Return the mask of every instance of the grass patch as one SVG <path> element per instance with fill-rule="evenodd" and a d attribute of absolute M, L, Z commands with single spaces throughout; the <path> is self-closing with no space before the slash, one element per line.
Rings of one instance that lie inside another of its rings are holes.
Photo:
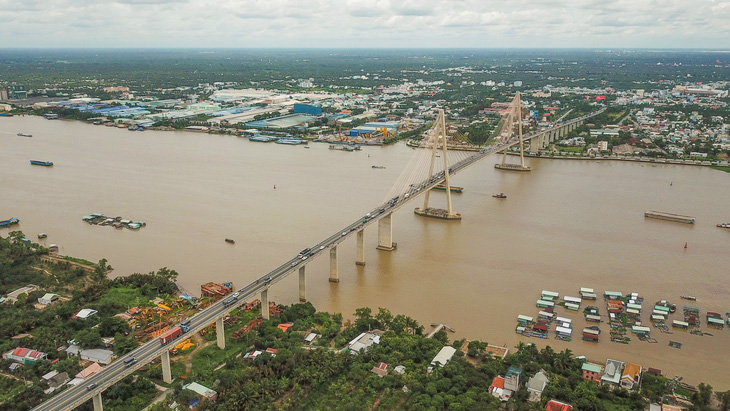
<path fill-rule="evenodd" d="M 76 257 L 64 256 L 63 259 L 80 264 L 87 265 L 93 267 L 97 266 L 96 265 L 96 264 L 85 259 L 77 258 Z"/>
<path fill-rule="evenodd" d="M 723 171 L 727 173 L 730 173 L 730 167 L 722 166 L 711 166 L 711 168 L 716 170 Z"/>
<path fill-rule="evenodd" d="M 584 149 L 583 147 L 557 147 L 558 150 L 562 152 L 577 153 L 583 153 Z"/>
<path fill-rule="evenodd" d="M 106 291 L 98 301 L 99 305 L 105 305 L 127 307 L 135 306 L 139 303 L 145 303 L 150 299 L 146 297 L 137 289 L 126 287 L 115 287 Z"/>

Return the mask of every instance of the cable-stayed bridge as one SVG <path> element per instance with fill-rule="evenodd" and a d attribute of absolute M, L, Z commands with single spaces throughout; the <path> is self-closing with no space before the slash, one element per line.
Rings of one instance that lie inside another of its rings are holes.
<path fill-rule="evenodd" d="M 562 137 L 588 119 L 604 112 L 607 107 L 602 107 L 589 114 L 560 123 L 549 129 L 535 129 L 523 135 L 523 128 L 530 128 L 518 94 L 505 111 L 493 142 L 487 146 L 465 149 L 461 142 L 464 136 L 448 135 L 444 112 L 440 110 L 437 119 L 421 141 L 413 156 L 382 202 L 359 217 L 350 224 L 338 230 L 254 281 L 189 318 L 169 344 L 162 344 L 159 338 L 155 338 L 115 361 L 80 384 L 66 389 L 39 405 L 35 410 L 71 410 L 92 398 L 95 411 L 103 410 L 102 392 L 144 365 L 161 357 L 164 382 L 172 383 L 169 349 L 178 341 L 215 323 L 218 347 L 225 350 L 224 316 L 245 302 L 260 297 L 263 318 L 269 319 L 268 288 L 297 270 L 299 275 L 299 301 L 306 301 L 306 264 L 322 254 L 329 254 L 330 264 L 329 282 L 339 282 L 337 250 L 339 244 L 355 234 L 357 250 L 356 264 L 365 265 L 364 230 L 377 223 L 378 235 L 378 250 L 391 251 L 396 248 L 392 234 L 393 214 L 424 193 L 424 204 L 413 211 L 419 215 L 450 220 L 462 218 L 452 207 L 450 177 L 492 154 L 504 152 L 502 163 L 494 166 L 504 170 L 530 171 L 524 163 L 524 144 L 529 141 L 533 152 Z M 430 191 L 438 186 L 446 192 L 447 203 L 445 210 L 429 207 Z M 505 162 L 507 149 L 514 146 L 520 147 L 520 165 Z"/>

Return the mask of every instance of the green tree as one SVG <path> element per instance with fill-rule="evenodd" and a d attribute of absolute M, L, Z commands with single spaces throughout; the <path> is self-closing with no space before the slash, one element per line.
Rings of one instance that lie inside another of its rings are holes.
<path fill-rule="evenodd" d="M 84 329 L 76 333 L 74 339 L 78 344 L 82 348 L 86 349 L 93 348 L 99 348 L 103 343 L 100 333 L 98 328 L 94 328 L 90 329 Z"/>
<path fill-rule="evenodd" d="M 132 338 L 124 336 L 123 334 L 117 333 L 114 338 L 113 352 L 118 356 L 121 356 L 133 350 L 139 346 L 137 342 Z"/>
<path fill-rule="evenodd" d="M 127 322 L 122 319 L 118 317 L 113 316 L 102 319 L 99 326 L 100 334 L 104 336 L 112 336 L 119 333 L 125 333 L 129 328 Z"/>

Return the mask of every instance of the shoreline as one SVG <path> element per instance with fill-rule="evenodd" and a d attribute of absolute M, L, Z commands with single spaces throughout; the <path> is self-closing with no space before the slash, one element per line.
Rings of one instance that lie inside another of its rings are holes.
<path fill-rule="evenodd" d="M 597 156 L 593 157 L 565 156 L 556 156 L 529 154 L 525 152 L 524 157 L 536 158 L 540 159 L 571 160 L 619 161 L 649 163 L 654 164 L 680 165 L 714 167 L 730 167 L 730 162 L 727 164 L 722 164 L 716 161 L 682 160 L 676 159 L 660 159 L 636 157 L 615 157 Z M 519 156 L 519 153 L 509 152 L 506 154 L 513 156 Z"/>

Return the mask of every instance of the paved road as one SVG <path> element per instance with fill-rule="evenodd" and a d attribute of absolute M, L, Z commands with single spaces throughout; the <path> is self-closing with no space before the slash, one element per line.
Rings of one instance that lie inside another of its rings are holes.
<path fill-rule="evenodd" d="M 141 366 L 153 361 L 177 342 L 185 338 L 187 334 L 198 332 L 246 301 L 250 301 L 263 291 L 297 269 L 299 265 L 347 239 L 350 235 L 375 222 L 380 218 L 391 213 L 412 200 L 419 194 L 443 182 L 445 177 L 443 171 L 426 180 L 410 186 L 408 190 L 373 209 L 367 214 L 316 244 L 310 247 L 310 253 L 305 256 L 298 255 L 244 287 L 236 291 L 237 299 L 235 303 L 227 305 L 223 303 L 229 298 L 220 300 L 190 318 L 191 323 L 189 331 L 166 345 L 162 346 L 158 339 L 154 339 L 115 361 L 97 374 L 89 378 L 82 384 L 65 390 L 44 402 L 34 409 L 39 411 L 62 410 L 70 410 L 82 404 L 96 394 L 104 390 L 132 373 Z M 492 145 L 457 163 L 450 166 L 453 175 L 482 159 L 519 143 L 518 137 L 505 142 Z M 580 121 L 603 112 L 604 108 L 596 112 L 568 121 L 565 125 Z M 539 130 L 523 136 L 523 140 L 528 140 L 544 131 Z M 132 366 L 125 366 L 124 360 L 133 357 L 137 360 Z M 94 383 L 93 389 L 88 388 Z"/>

